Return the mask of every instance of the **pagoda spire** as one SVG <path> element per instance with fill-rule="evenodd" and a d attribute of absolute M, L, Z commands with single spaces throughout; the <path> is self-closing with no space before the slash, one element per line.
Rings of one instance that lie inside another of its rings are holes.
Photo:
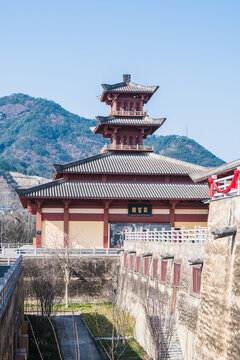
<path fill-rule="evenodd" d="M 111 143 L 102 150 L 121 151 L 153 151 L 153 146 L 143 146 L 143 140 L 149 135 L 153 133 L 163 124 L 166 119 L 162 118 L 152 119 L 144 110 L 144 106 L 155 92 L 158 88 L 158 86 L 147 86 L 138 84 L 131 82 L 131 74 L 124 74 L 122 82 L 112 85 L 106 84 L 102 84 L 103 92 L 99 98 L 101 102 L 104 102 L 111 107 L 110 111 L 107 117 L 99 116 L 96 117 L 98 123 L 96 127 L 91 130 L 96 134 L 101 133 L 104 138 L 111 138 Z"/>

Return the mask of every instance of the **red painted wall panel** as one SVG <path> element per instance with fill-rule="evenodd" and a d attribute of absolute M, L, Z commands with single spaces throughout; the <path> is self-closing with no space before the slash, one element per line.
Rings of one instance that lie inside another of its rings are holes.
<path fill-rule="evenodd" d="M 69 216 L 69 221 L 103 221 L 104 219 L 104 214 L 82 214 L 70 213 Z"/>
<path fill-rule="evenodd" d="M 161 280 L 162 282 L 166 282 L 167 268 L 167 261 L 161 261 Z"/>
<path fill-rule="evenodd" d="M 201 276 L 202 270 L 199 268 L 193 268 L 192 271 L 193 280 L 192 285 L 192 289 L 193 293 L 200 294 L 201 284 Z"/>
<path fill-rule="evenodd" d="M 42 216 L 42 221 L 63 221 L 64 219 L 64 213 L 43 213 Z"/>
<path fill-rule="evenodd" d="M 161 214 L 149 216 L 129 216 L 126 214 L 109 214 L 109 222 L 118 223 L 164 223 L 169 223 L 169 215 Z"/>
<path fill-rule="evenodd" d="M 145 257 L 147 258 L 144 258 L 144 275 L 147 276 L 148 276 L 149 272 L 149 257 Z"/>
<path fill-rule="evenodd" d="M 136 272 L 138 272 L 139 274 L 140 270 L 141 258 L 142 257 L 138 256 L 136 258 Z"/>
<path fill-rule="evenodd" d="M 208 214 L 175 214 L 175 221 L 178 222 L 207 222 L 208 216 Z"/>
<path fill-rule="evenodd" d="M 173 271 L 174 269 L 173 280 L 173 285 L 177 287 L 179 286 L 180 282 L 180 271 L 181 265 L 176 263 L 174 263 L 174 267 Z"/>
<path fill-rule="evenodd" d="M 157 279 L 155 278 L 157 278 L 158 266 L 158 259 L 153 259 L 153 278 Z"/>

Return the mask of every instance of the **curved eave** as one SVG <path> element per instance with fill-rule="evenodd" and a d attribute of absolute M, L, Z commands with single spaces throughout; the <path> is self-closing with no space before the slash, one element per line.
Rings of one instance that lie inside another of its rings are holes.
<path fill-rule="evenodd" d="M 63 170 L 65 171 L 63 171 L 60 170 L 55 172 L 57 174 L 55 175 L 65 174 L 84 175 L 108 175 L 124 175 L 132 176 L 130 175 L 139 176 L 159 176 L 163 175 L 170 176 L 187 176 L 191 179 L 190 175 L 187 173 L 174 173 L 170 172 L 158 173 L 144 173 L 120 172 L 113 172 L 109 171 L 109 172 L 104 171 L 94 172 L 86 172 L 70 171 Z M 194 183 L 194 181 L 193 181 L 188 184 L 190 184 Z M 62 176 L 58 178 L 58 179 L 62 178 Z"/>
<path fill-rule="evenodd" d="M 102 128 L 103 130 L 105 126 L 111 127 L 115 127 L 119 126 L 124 127 L 142 127 L 146 128 L 147 127 L 151 130 L 149 134 L 150 135 L 151 135 L 158 129 L 163 125 L 166 120 L 166 118 L 152 118 L 153 122 L 151 123 L 147 123 L 147 122 L 142 124 L 126 123 L 122 122 L 124 123 L 118 122 L 120 123 L 114 123 L 100 122 L 94 127 L 90 127 L 91 131 L 95 134 L 102 134 Z M 162 122 L 158 124 L 156 124 L 155 125 L 154 120 L 157 121 L 161 120 Z"/>
<path fill-rule="evenodd" d="M 56 197 L 30 196 L 19 197 L 23 200 L 25 199 L 30 200 L 38 199 L 39 200 L 44 200 L 48 199 L 55 200 L 59 199 L 64 200 L 134 200 L 149 201 L 147 200 L 153 201 L 168 200 L 189 201 L 203 201 L 209 198 L 184 198 L 178 197 L 174 198 L 166 197 L 153 198 L 149 197 L 150 198 L 130 197 L 86 197 L 64 197 L 58 196 L 60 197 Z"/>
<path fill-rule="evenodd" d="M 21 202 L 26 204 L 26 199 L 30 200 L 35 199 L 39 200 L 42 199 L 66 199 L 73 200 L 77 199 L 82 200 L 84 199 L 89 200 L 149 200 L 204 200 L 209 198 L 208 191 L 208 187 L 204 185 L 200 185 L 185 183 L 173 183 L 169 184 L 163 183 L 148 183 L 144 182 L 140 183 L 124 182 L 111 182 L 107 183 L 97 182 L 91 182 L 87 181 L 83 182 L 66 182 L 63 178 L 43 185 L 41 185 L 26 189 L 21 189 L 17 190 L 17 194 L 20 196 Z"/>
<path fill-rule="evenodd" d="M 107 97 L 108 93 L 113 93 L 130 94 L 138 93 L 141 94 L 148 95 L 149 97 L 147 101 L 148 102 L 155 92 L 158 90 L 159 86 L 155 86 L 153 91 L 134 90 L 132 91 L 123 91 L 116 89 L 111 89 L 107 90 L 107 89 L 103 91 L 103 93 L 101 95 L 97 96 L 98 98 L 101 102 L 105 102 Z"/>

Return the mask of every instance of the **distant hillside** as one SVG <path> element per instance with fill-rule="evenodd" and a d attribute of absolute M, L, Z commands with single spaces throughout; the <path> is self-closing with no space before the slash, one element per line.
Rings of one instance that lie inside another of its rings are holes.
<path fill-rule="evenodd" d="M 210 167 L 214 166 L 218 166 L 224 163 L 224 161 L 217 157 L 205 148 L 192 139 L 185 136 L 174 135 L 162 136 L 152 136 L 146 140 L 146 144 L 153 144 L 155 152 L 159 154 L 182 160 L 199 165 Z"/>
<path fill-rule="evenodd" d="M 13 94 L 13 95 L 0 98 L 0 169 L 47 177 L 52 177 L 52 173 L 51 163 L 64 163 L 72 161 L 98 153 L 106 141 L 99 135 L 94 135 L 89 128 L 97 123 L 95 120 L 87 119 L 71 113 L 52 101 L 40 98 L 35 98 L 22 94 Z M 153 136 L 146 140 L 147 143 L 152 143 L 155 147 L 155 152 L 175 158 L 206 166 L 216 166 L 222 164 L 223 161 L 189 138 L 175 135 L 169 136 Z"/>
<path fill-rule="evenodd" d="M 51 180 L 42 177 L 25 175 L 20 173 L 14 172 L 10 172 L 0 169 L 0 211 L 9 211 L 14 210 L 21 209 L 21 205 L 18 196 L 14 190 L 18 188 L 26 188 L 45 183 Z"/>

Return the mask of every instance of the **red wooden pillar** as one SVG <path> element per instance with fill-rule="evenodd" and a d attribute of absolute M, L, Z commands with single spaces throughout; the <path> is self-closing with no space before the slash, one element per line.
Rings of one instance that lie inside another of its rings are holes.
<path fill-rule="evenodd" d="M 69 201 L 65 201 L 64 204 L 64 242 L 63 246 L 64 248 L 69 246 Z"/>
<path fill-rule="evenodd" d="M 175 208 L 177 203 L 176 201 L 172 201 L 171 203 L 170 201 L 170 222 L 172 227 L 176 226 L 175 225 Z"/>
<path fill-rule="evenodd" d="M 36 246 L 37 248 L 41 248 L 42 246 L 42 213 L 42 206 L 41 208 L 42 202 L 40 201 L 37 202 L 36 219 Z"/>
<path fill-rule="evenodd" d="M 107 200 L 104 204 L 104 226 L 103 243 L 103 247 L 106 248 L 110 247 L 109 244 L 108 234 L 109 230 L 108 228 L 109 212 L 109 208 L 110 202 L 108 201 Z"/>
<path fill-rule="evenodd" d="M 115 149 L 117 142 L 117 133 L 114 133 L 112 139 L 112 144 Z"/>

